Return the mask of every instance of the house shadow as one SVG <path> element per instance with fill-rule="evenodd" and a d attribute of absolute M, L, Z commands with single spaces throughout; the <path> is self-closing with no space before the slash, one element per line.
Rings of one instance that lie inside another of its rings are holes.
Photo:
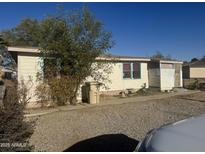
<path fill-rule="evenodd" d="M 104 135 L 98 136 L 91 138 L 87 139 L 79 142 L 64 150 L 64 152 L 130 152 L 134 151 L 139 141 L 138 141 L 123 134 L 108 134 Z"/>

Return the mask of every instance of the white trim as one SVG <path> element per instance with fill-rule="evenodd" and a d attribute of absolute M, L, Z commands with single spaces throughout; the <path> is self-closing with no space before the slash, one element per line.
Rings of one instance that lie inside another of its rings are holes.
<path fill-rule="evenodd" d="M 32 53 L 40 53 L 40 50 L 36 48 L 29 48 L 15 47 L 8 47 L 8 51 L 13 52 L 11 51 L 16 52 Z"/>
<path fill-rule="evenodd" d="M 180 86 L 183 87 L 183 77 L 182 66 L 180 69 Z"/>
<path fill-rule="evenodd" d="M 118 57 L 120 58 L 114 57 L 97 57 L 96 60 L 101 60 L 116 61 L 147 61 L 145 62 L 153 61 L 149 58 L 134 58 L 136 57 L 130 58 L 126 58 L 120 57 L 122 58 Z M 32 53 L 40 53 L 40 50 L 37 48 L 21 47 L 8 47 L 8 51 L 13 52 L 11 51 L 16 52 Z M 174 63 L 183 64 L 183 62 L 181 61 L 163 60 L 159 60 L 161 64 L 162 63 Z"/>
<path fill-rule="evenodd" d="M 97 57 L 96 60 L 104 60 L 119 61 L 150 61 L 150 60 L 149 58 L 145 59 L 147 58 L 117 58 L 113 57 L 115 58 L 111 57 Z M 8 47 L 8 51 L 13 52 L 17 52 L 32 53 L 40 53 L 40 50 L 36 48 L 32 48 L 20 47 Z"/>
<path fill-rule="evenodd" d="M 181 61 L 171 61 L 167 60 L 169 61 L 165 60 L 160 60 L 160 63 L 170 63 L 183 64 L 183 62 Z"/>
<path fill-rule="evenodd" d="M 151 61 L 151 59 L 139 58 L 117 58 L 113 57 L 115 58 L 109 57 L 110 58 L 104 57 L 97 57 L 96 60 L 105 60 L 118 61 Z"/>

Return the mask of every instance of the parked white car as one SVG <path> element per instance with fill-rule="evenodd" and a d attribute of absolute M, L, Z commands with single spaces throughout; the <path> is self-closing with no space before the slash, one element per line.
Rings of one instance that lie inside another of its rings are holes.
<path fill-rule="evenodd" d="M 157 129 L 154 129 L 147 133 L 146 137 L 143 141 L 139 143 L 135 151 L 142 152 L 196 152 L 205 151 L 205 114 L 198 117 L 194 117 L 187 119 L 171 124 L 163 126 Z"/>

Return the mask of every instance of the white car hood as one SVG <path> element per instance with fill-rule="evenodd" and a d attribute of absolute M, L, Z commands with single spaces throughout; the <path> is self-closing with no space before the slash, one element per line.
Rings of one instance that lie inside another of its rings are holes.
<path fill-rule="evenodd" d="M 151 135 L 147 141 L 145 146 L 147 151 L 160 151 L 164 152 L 168 151 L 173 152 L 171 151 L 176 151 L 180 152 L 181 151 L 190 151 L 188 152 L 197 151 L 205 151 L 205 115 L 201 115 L 203 116 L 195 117 L 191 118 L 174 123 L 170 125 L 165 126 L 155 130 Z"/>

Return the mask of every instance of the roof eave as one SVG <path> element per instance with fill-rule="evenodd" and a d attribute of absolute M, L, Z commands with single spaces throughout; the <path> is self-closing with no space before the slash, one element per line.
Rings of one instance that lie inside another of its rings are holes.
<path fill-rule="evenodd" d="M 141 58 L 114 58 L 108 57 L 110 58 L 106 57 L 97 57 L 96 60 L 100 60 L 104 61 L 102 60 L 113 61 L 144 61 L 149 62 L 150 60 L 151 59 Z"/>
<path fill-rule="evenodd" d="M 179 64 L 183 64 L 183 62 L 181 61 L 168 60 L 160 60 L 160 63 L 170 63 Z"/>
<path fill-rule="evenodd" d="M 8 51 L 13 52 L 17 52 L 30 53 L 40 53 L 40 50 L 37 48 L 30 48 L 16 47 L 8 47 Z"/>

